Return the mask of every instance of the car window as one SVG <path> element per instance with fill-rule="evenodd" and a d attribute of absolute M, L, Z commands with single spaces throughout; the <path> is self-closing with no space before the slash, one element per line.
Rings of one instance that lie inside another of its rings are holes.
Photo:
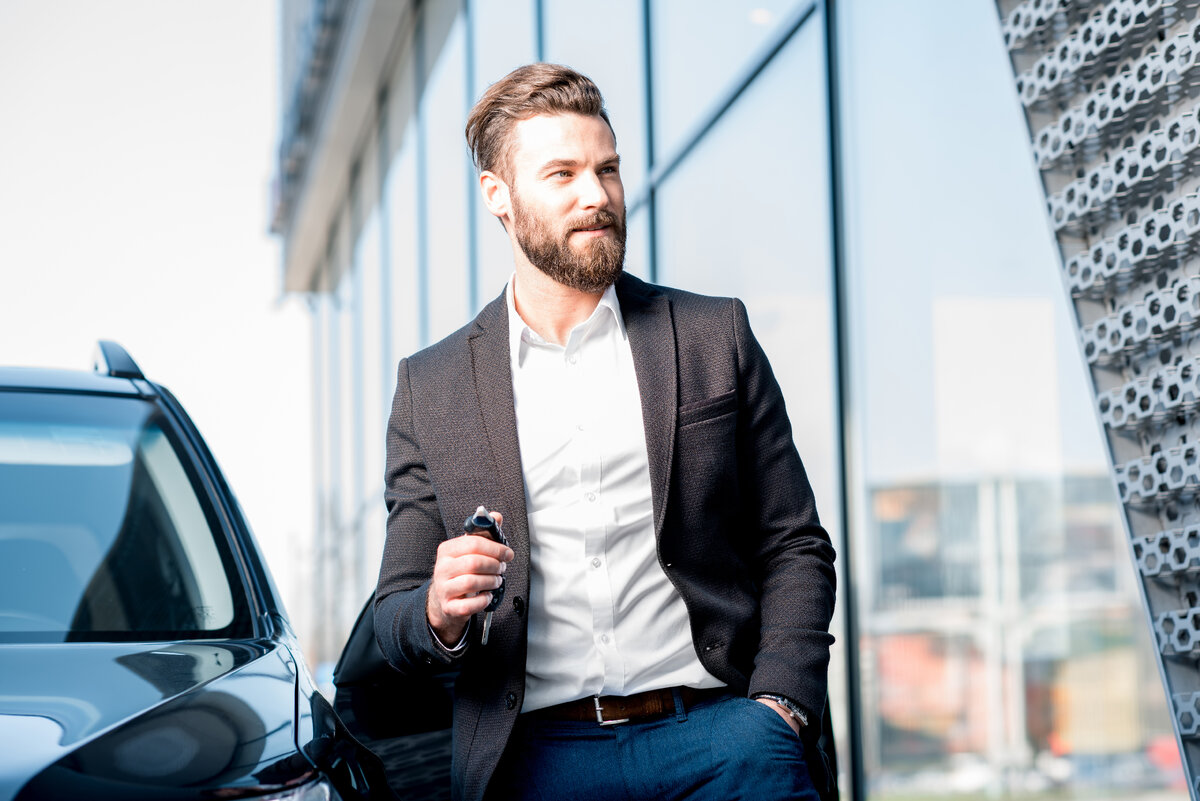
<path fill-rule="evenodd" d="M 248 631 L 247 608 L 225 537 L 176 442 L 166 421 L 152 403 L 140 399 L 64 393 L 0 392 L 0 640 L 150 640 L 231 636 Z"/>

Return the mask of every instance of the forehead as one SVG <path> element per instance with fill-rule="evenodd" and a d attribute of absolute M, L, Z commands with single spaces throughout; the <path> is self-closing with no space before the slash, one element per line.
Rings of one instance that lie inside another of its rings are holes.
<path fill-rule="evenodd" d="M 568 113 L 555 115 L 537 115 L 517 122 L 513 129 L 511 157 L 514 168 L 518 171 L 536 169 L 547 162 L 565 160 L 588 162 L 604 160 L 615 155 L 615 140 L 607 123 L 600 116 L 586 116 Z"/>

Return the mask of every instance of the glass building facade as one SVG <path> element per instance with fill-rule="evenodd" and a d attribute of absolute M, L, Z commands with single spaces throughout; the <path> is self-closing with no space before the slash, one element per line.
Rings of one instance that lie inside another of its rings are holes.
<path fill-rule="evenodd" d="M 617 136 L 630 216 L 627 270 L 643 278 L 700 292 L 741 297 L 779 379 L 822 517 L 839 550 L 839 592 L 830 687 L 845 798 L 1186 798 L 1179 761 L 1095 414 L 1088 393 L 994 5 L 986 0 L 684 2 L 680 0 L 614 0 L 600 7 L 563 0 L 429 0 L 413 3 L 286 0 L 281 5 L 284 103 L 275 224 L 285 243 L 283 286 L 310 298 L 314 376 L 314 618 L 301 623 L 310 661 L 329 667 L 373 587 L 384 535 L 383 438 L 398 359 L 458 329 L 502 290 L 512 268 L 507 236 L 481 203 L 462 133 L 467 111 L 486 86 L 519 64 L 541 59 L 569 64 L 594 78 L 605 94 Z"/>

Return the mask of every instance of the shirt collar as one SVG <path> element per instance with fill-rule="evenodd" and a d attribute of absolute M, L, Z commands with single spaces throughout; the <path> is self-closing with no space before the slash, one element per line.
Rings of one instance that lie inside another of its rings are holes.
<path fill-rule="evenodd" d="M 546 342 L 540 335 L 527 325 L 515 309 L 514 288 L 516 276 L 514 271 L 506 286 L 505 295 L 508 314 L 510 357 L 513 368 L 520 366 L 523 343 L 541 344 Z M 622 340 L 627 339 L 627 333 L 616 294 L 615 283 L 608 287 L 602 295 L 596 308 L 586 321 L 579 324 L 576 329 L 593 326 L 600 315 L 610 313 L 616 324 L 618 332 Z"/>

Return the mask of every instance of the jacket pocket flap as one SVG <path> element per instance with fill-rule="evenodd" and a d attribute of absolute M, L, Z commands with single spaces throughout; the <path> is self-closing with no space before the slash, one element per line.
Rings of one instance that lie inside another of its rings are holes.
<path fill-rule="evenodd" d="M 730 390 L 719 395 L 686 404 L 680 407 L 678 417 L 678 426 L 683 426 L 716 418 L 736 410 L 737 406 L 737 397 L 736 390 Z"/>

